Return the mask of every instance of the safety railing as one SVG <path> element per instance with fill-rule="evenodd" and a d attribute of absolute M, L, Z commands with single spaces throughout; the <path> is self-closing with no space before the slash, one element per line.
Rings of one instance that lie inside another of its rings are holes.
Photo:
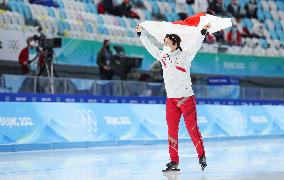
<path fill-rule="evenodd" d="M 166 92 L 163 83 L 142 82 L 134 81 L 125 81 L 113 80 L 109 81 L 103 80 L 81 79 L 64 78 L 53 78 L 54 94 L 70 94 L 91 95 L 114 96 L 165 96 Z M 280 88 L 263 88 L 253 87 L 231 86 L 216 86 L 214 87 L 206 85 L 193 85 L 193 89 L 196 97 L 199 98 L 242 99 L 252 99 L 275 100 L 284 100 L 284 89 Z M 51 94 L 51 82 L 49 78 L 45 77 L 39 77 L 15 75 L 3 75 L 0 79 L 0 93 L 32 93 Z"/>

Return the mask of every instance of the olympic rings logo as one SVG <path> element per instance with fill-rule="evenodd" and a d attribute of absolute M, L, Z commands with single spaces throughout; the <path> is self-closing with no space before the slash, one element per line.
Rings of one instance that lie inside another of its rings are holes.
<path fill-rule="evenodd" d="M 9 40 L 8 43 L 8 49 L 12 50 L 13 52 L 17 52 L 17 51 L 19 48 L 19 41 L 17 40 Z"/>
<path fill-rule="evenodd" d="M 97 123 L 98 123 L 95 115 L 92 110 L 76 110 L 75 112 L 77 120 L 80 120 L 78 121 L 82 122 L 83 126 L 85 126 L 87 128 L 88 132 L 97 132 Z"/>

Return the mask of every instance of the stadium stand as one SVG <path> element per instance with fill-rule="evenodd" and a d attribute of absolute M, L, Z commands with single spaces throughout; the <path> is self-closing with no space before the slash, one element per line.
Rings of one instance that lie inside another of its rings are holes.
<path fill-rule="evenodd" d="M 179 19 L 177 8 L 175 1 L 165 0 L 158 1 L 156 0 L 149 0 L 145 1 L 139 0 L 132 0 L 133 11 L 139 15 L 140 19 L 135 19 L 124 17 L 114 16 L 110 14 L 98 14 L 98 8 L 97 6 L 100 1 L 81 0 L 55 0 L 51 2 L 47 1 L 46 4 L 31 3 L 26 0 L 10 0 L 7 2 L 10 10 L 6 11 L 1 11 L 0 18 L 2 20 L 0 26 L 3 29 L 15 29 L 21 31 L 32 31 L 33 27 L 31 25 L 33 21 L 37 21 L 43 28 L 44 32 L 51 37 L 58 36 L 101 41 L 106 38 L 111 40 L 112 42 L 123 43 L 134 45 L 141 45 L 134 31 L 134 27 L 140 22 L 146 20 L 157 20 L 174 21 Z M 242 36 L 239 43 L 232 43 L 228 34 L 235 33 L 228 30 L 212 38 L 214 42 L 215 38 L 220 43 L 231 44 L 232 46 L 228 52 L 232 54 L 244 54 L 266 56 L 284 56 L 283 48 L 284 46 L 284 1 L 255 1 L 256 11 L 256 17 L 248 17 L 246 11 L 254 1 L 244 0 L 239 0 L 238 3 L 240 17 L 232 17 L 233 22 L 238 27 L 238 31 Z M 187 3 L 183 4 L 185 8 L 187 15 L 191 15 L 201 10 L 208 10 L 210 4 L 216 1 L 212 0 L 207 2 L 201 3 L 196 2 L 192 4 Z M 203 52 L 214 52 L 214 46 L 209 44 L 204 44 Z M 235 1 L 225 0 L 222 4 L 224 11 Z M 225 13 L 224 16 L 231 16 L 231 13 Z M 114 5 L 119 5 L 118 1 L 114 1 Z M 233 45 L 238 45 L 241 47 L 236 47 Z"/>

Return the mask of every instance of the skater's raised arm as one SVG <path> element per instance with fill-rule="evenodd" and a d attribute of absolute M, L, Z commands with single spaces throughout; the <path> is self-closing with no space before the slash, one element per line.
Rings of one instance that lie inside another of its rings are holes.
<path fill-rule="evenodd" d="M 208 30 L 211 26 L 210 22 L 209 24 L 205 25 L 202 29 L 202 30 L 197 33 L 198 38 L 197 39 L 192 45 L 191 48 L 185 51 L 187 55 L 187 56 L 194 55 L 195 55 L 200 48 L 205 37 L 208 34 Z"/>
<path fill-rule="evenodd" d="M 147 50 L 152 56 L 158 60 L 160 59 L 160 55 L 161 53 L 158 47 L 155 46 L 148 38 L 143 31 L 141 26 L 139 25 L 137 25 L 136 30 L 137 33 L 140 38 L 141 41 Z"/>

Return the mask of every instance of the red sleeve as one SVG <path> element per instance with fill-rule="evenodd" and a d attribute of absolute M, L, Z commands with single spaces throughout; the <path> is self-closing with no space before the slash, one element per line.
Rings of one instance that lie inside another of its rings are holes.
<path fill-rule="evenodd" d="M 242 45 L 241 44 L 242 37 L 240 32 L 238 30 L 237 43 L 238 45 Z"/>
<path fill-rule="evenodd" d="M 232 33 L 230 32 L 228 32 L 226 36 L 226 38 L 227 42 L 231 43 L 232 41 Z"/>
<path fill-rule="evenodd" d="M 23 49 L 22 49 L 19 56 L 19 60 L 18 60 L 21 65 L 23 65 L 25 64 L 23 63 L 28 61 L 28 48 L 27 47 Z"/>

